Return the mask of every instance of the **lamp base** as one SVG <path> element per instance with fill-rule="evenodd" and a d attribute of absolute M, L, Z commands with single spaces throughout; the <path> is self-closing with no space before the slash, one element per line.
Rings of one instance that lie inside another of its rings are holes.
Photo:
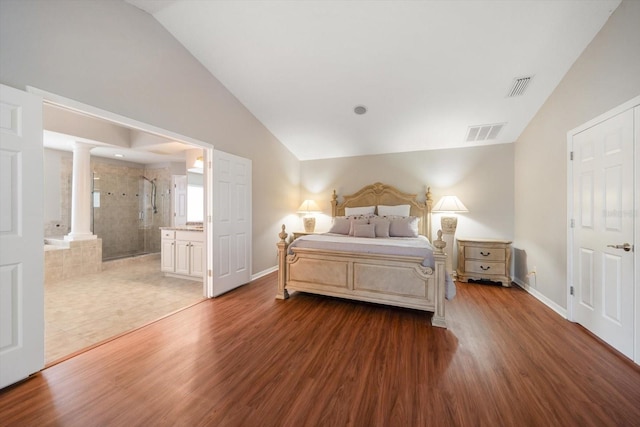
<path fill-rule="evenodd" d="M 446 244 L 445 249 L 447 253 L 447 257 L 445 263 L 445 268 L 448 273 L 454 278 L 455 272 L 453 268 L 454 244 L 454 238 L 457 227 L 457 217 L 453 216 L 442 216 L 441 219 L 442 237 Z"/>
<path fill-rule="evenodd" d="M 313 217 L 305 217 L 304 216 L 303 221 L 305 232 L 309 233 L 313 233 L 315 228 L 316 219 Z"/>

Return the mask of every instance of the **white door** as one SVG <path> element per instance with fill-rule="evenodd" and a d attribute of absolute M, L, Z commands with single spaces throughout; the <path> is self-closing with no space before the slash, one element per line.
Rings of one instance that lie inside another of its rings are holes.
<path fill-rule="evenodd" d="M 573 306 L 574 320 L 581 324 L 625 355 L 633 359 L 634 337 L 634 227 L 634 125 L 633 109 L 628 109 L 573 136 L 573 209 L 574 213 L 573 268 L 574 291 Z"/>
<path fill-rule="evenodd" d="M 213 296 L 219 295 L 249 282 L 251 273 L 251 160 L 214 150 L 213 161 L 213 260 Z"/>
<path fill-rule="evenodd" d="M 188 184 L 186 175 L 172 175 L 173 187 L 173 212 L 172 225 L 175 226 L 185 225 L 187 222 L 187 186 Z"/>
<path fill-rule="evenodd" d="M 0 84 L 0 389 L 27 377 L 44 367 L 44 284 L 43 181 L 42 109 L 42 98 L 5 86 Z"/>

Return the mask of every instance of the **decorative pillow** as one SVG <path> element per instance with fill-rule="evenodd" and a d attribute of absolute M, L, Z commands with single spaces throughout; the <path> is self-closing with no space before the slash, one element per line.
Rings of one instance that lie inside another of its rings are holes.
<path fill-rule="evenodd" d="M 378 215 L 383 216 L 388 216 L 392 215 L 397 216 L 402 216 L 406 217 L 410 216 L 410 205 L 407 204 L 403 205 L 398 205 L 392 206 L 382 205 L 378 205 Z"/>
<path fill-rule="evenodd" d="M 354 224 L 354 237 L 374 238 L 376 237 L 375 230 L 375 225 L 373 224 Z"/>
<path fill-rule="evenodd" d="M 335 217 L 332 226 L 328 232 L 331 233 L 347 235 L 349 234 L 351 223 L 349 219 L 345 217 Z"/>
<path fill-rule="evenodd" d="M 369 223 L 375 225 L 375 233 L 376 237 L 388 238 L 391 235 L 389 234 L 391 221 L 389 219 L 380 217 L 374 217 L 369 220 Z"/>
<path fill-rule="evenodd" d="M 358 225 L 368 224 L 369 220 L 365 218 L 353 218 L 355 219 L 350 219 L 350 227 L 349 234 L 350 236 L 354 236 L 355 232 L 355 226 Z"/>
<path fill-rule="evenodd" d="M 366 207 L 345 207 L 345 216 L 362 215 L 374 214 L 375 212 L 375 206 L 368 206 Z"/>
<path fill-rule="evenodd" d="M 390 237 L 418 237 L 418 226 L 419 218 L 415 217 L 403 217 L 401 218 L 397 217 L 392 219 L 391 220 L 390 229 L 389 231 Z"/>

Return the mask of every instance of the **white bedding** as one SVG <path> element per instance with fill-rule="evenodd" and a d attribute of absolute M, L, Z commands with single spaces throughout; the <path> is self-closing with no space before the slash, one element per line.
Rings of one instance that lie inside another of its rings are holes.
<path fill-rule="evenodd" d="M 291 255 L 294 247 L 310 248 L 363 253 L 368 253 L 390 255 L 413 256 L 419 256 L 423 258 L 422 265 L 426 267 L 434 267 L 433 248 L 428 239 L 424 236 L 419 236 L 415 238 L 365 238 L 348 236 L 337 234 L 324 233 L 326 234 L 319 234 L 302 236 L 292 242 L 289 246 L 289 252 Z M 455 285 L 447 272 L 445 279 L 445 299 L 452 300 L 456 293 Z"/>

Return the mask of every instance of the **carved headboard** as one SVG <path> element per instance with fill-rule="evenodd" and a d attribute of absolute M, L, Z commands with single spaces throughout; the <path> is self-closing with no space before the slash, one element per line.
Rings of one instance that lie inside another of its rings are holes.
<path fill-rule="evenodd" d="M 415 216 L 420 218 L 419 229 L 419 233 L 426 236 L 431 241 L 431 233 L 432 208 L 433 202 L 429 187 L 427 189 L 425 202 L 421 202 L 416 199 L 417 195 L 402 192 L 392 186 L 378 182 L 364 187 L 354 194 L 343 196 L 343 201 L 338 203 L 338 198 L 335 189 L 332 196 L 332 217 L 344 216 L 346 207 L 356 207 L 386 205 L 392 206 L 410 204 L 410 215 Z"/>

